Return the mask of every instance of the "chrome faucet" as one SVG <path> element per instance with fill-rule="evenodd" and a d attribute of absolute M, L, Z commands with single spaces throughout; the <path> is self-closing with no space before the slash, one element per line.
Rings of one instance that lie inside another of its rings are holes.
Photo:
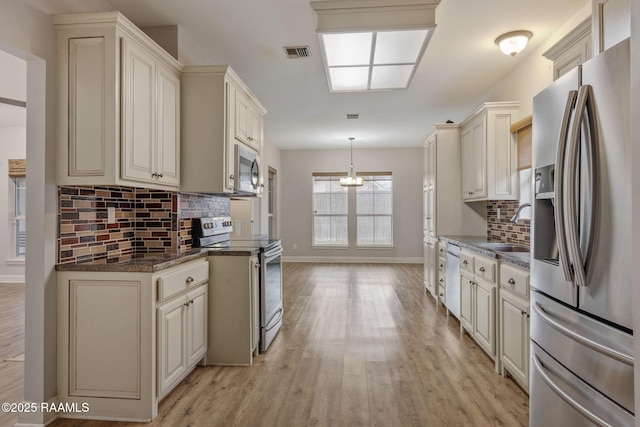
<path fill-rule="evenodd" d="M 517 224 L 521 214 L 521 212 L 524 208 L 529 207 L 532 205 L 529 203 L 523 203 L 525 204 L 520 205 L 513 217 L 510 220 L 511 223 Z"/>

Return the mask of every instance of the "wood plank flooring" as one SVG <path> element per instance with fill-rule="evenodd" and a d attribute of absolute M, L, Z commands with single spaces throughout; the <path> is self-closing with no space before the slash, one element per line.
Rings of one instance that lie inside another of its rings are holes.
<path fill-rule="evenodd" d="M 260 355 L 252 367 L 199 367 L 160 404 L 158 417 L 151 424 L 113 423 L 93 421 L 57 420 L 53 426 L 240 426 L 524 426 L 528 424 L 528 396 L 513 382 L 494 373 L 494 363 L 479 349 L 468 335 L 460 335 L 458 322 L 445 314 L 423 290 L 422 265 L 338 264 L 297 264 L 284 264 L 284 301 L 285 315 L 283 327 L 266 354 Z"/>
<path fill-rule="evenodd" d="M 23 387 L 24 363 L 6 360 L 24 353 L 24 284 L 12 284 L 0 283 L 0 402 L 21 402 L 24 397 Z M 17 414 L 0 412 L 0 426 L 13 426 L 17 421 Z"/>

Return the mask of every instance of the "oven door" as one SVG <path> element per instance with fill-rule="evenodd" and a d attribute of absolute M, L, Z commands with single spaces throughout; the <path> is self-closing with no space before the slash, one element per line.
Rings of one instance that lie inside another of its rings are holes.
<path fill-rule="evenodd" d="M 282 278 L 282 247 L 277 247 L 262 255 L 260 289 L 260 325 L 261 329 L 260 352 L 265 352 L 268 347 L 282 325 L 283 307 Z"/>
<path fill-rule="evenodd" d="M 235 166 L 236 170 L 235 189 L 236 192 L 242 194 L 257 194 L 260 183 L 260 175 L 258 157 L 256 153 L 252 149 L 236 144 L 235 147 Z"/>

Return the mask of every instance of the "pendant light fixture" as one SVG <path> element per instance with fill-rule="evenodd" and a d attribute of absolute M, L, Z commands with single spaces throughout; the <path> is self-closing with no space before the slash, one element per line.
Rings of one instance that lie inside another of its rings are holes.
<path fill-rule="evenodd" d="M 363 186 L 364 182 L 363 178 L 356 175 L 356 173 L 353 162 L 353 143 L 354 137 L 349 137 L 351 145 L 351 160 L 349 172 L 347 176 L 340 179 L 340 185 L 345 187 L 358 186 Z"/>

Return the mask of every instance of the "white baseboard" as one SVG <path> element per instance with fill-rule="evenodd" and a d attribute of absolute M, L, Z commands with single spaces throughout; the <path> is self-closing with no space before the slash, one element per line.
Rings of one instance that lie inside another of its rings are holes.
<path fill-rule="evenodd" d="M 313 256 L 283 256 L 283 262 L 300 263 L 353 263 L 400 264 L 423 264 L 424 260 L 422 257 L 333 257 L 327 256 L 323 257 Z"/>
<path fill-rule="evenodd" d="M 53 411 L 51 412 L 38 410 L 37 412 L 22 412 L 18 414 L 18 420 L 14 427 L 43 427 L 49 425 L 58 418 L 57 413 Z M 57 395 L 47 401 L 48 407 L 50 407 L 59 403 Z M 34 403 L 39 407 L 40 407 L 40 403 Z"/>
<path fill-rule="evenodd" d="M 25 276 L 23 275 L 0 275 L 0 284 L 5 283 L 24 283 L 25 281 Z"/>

